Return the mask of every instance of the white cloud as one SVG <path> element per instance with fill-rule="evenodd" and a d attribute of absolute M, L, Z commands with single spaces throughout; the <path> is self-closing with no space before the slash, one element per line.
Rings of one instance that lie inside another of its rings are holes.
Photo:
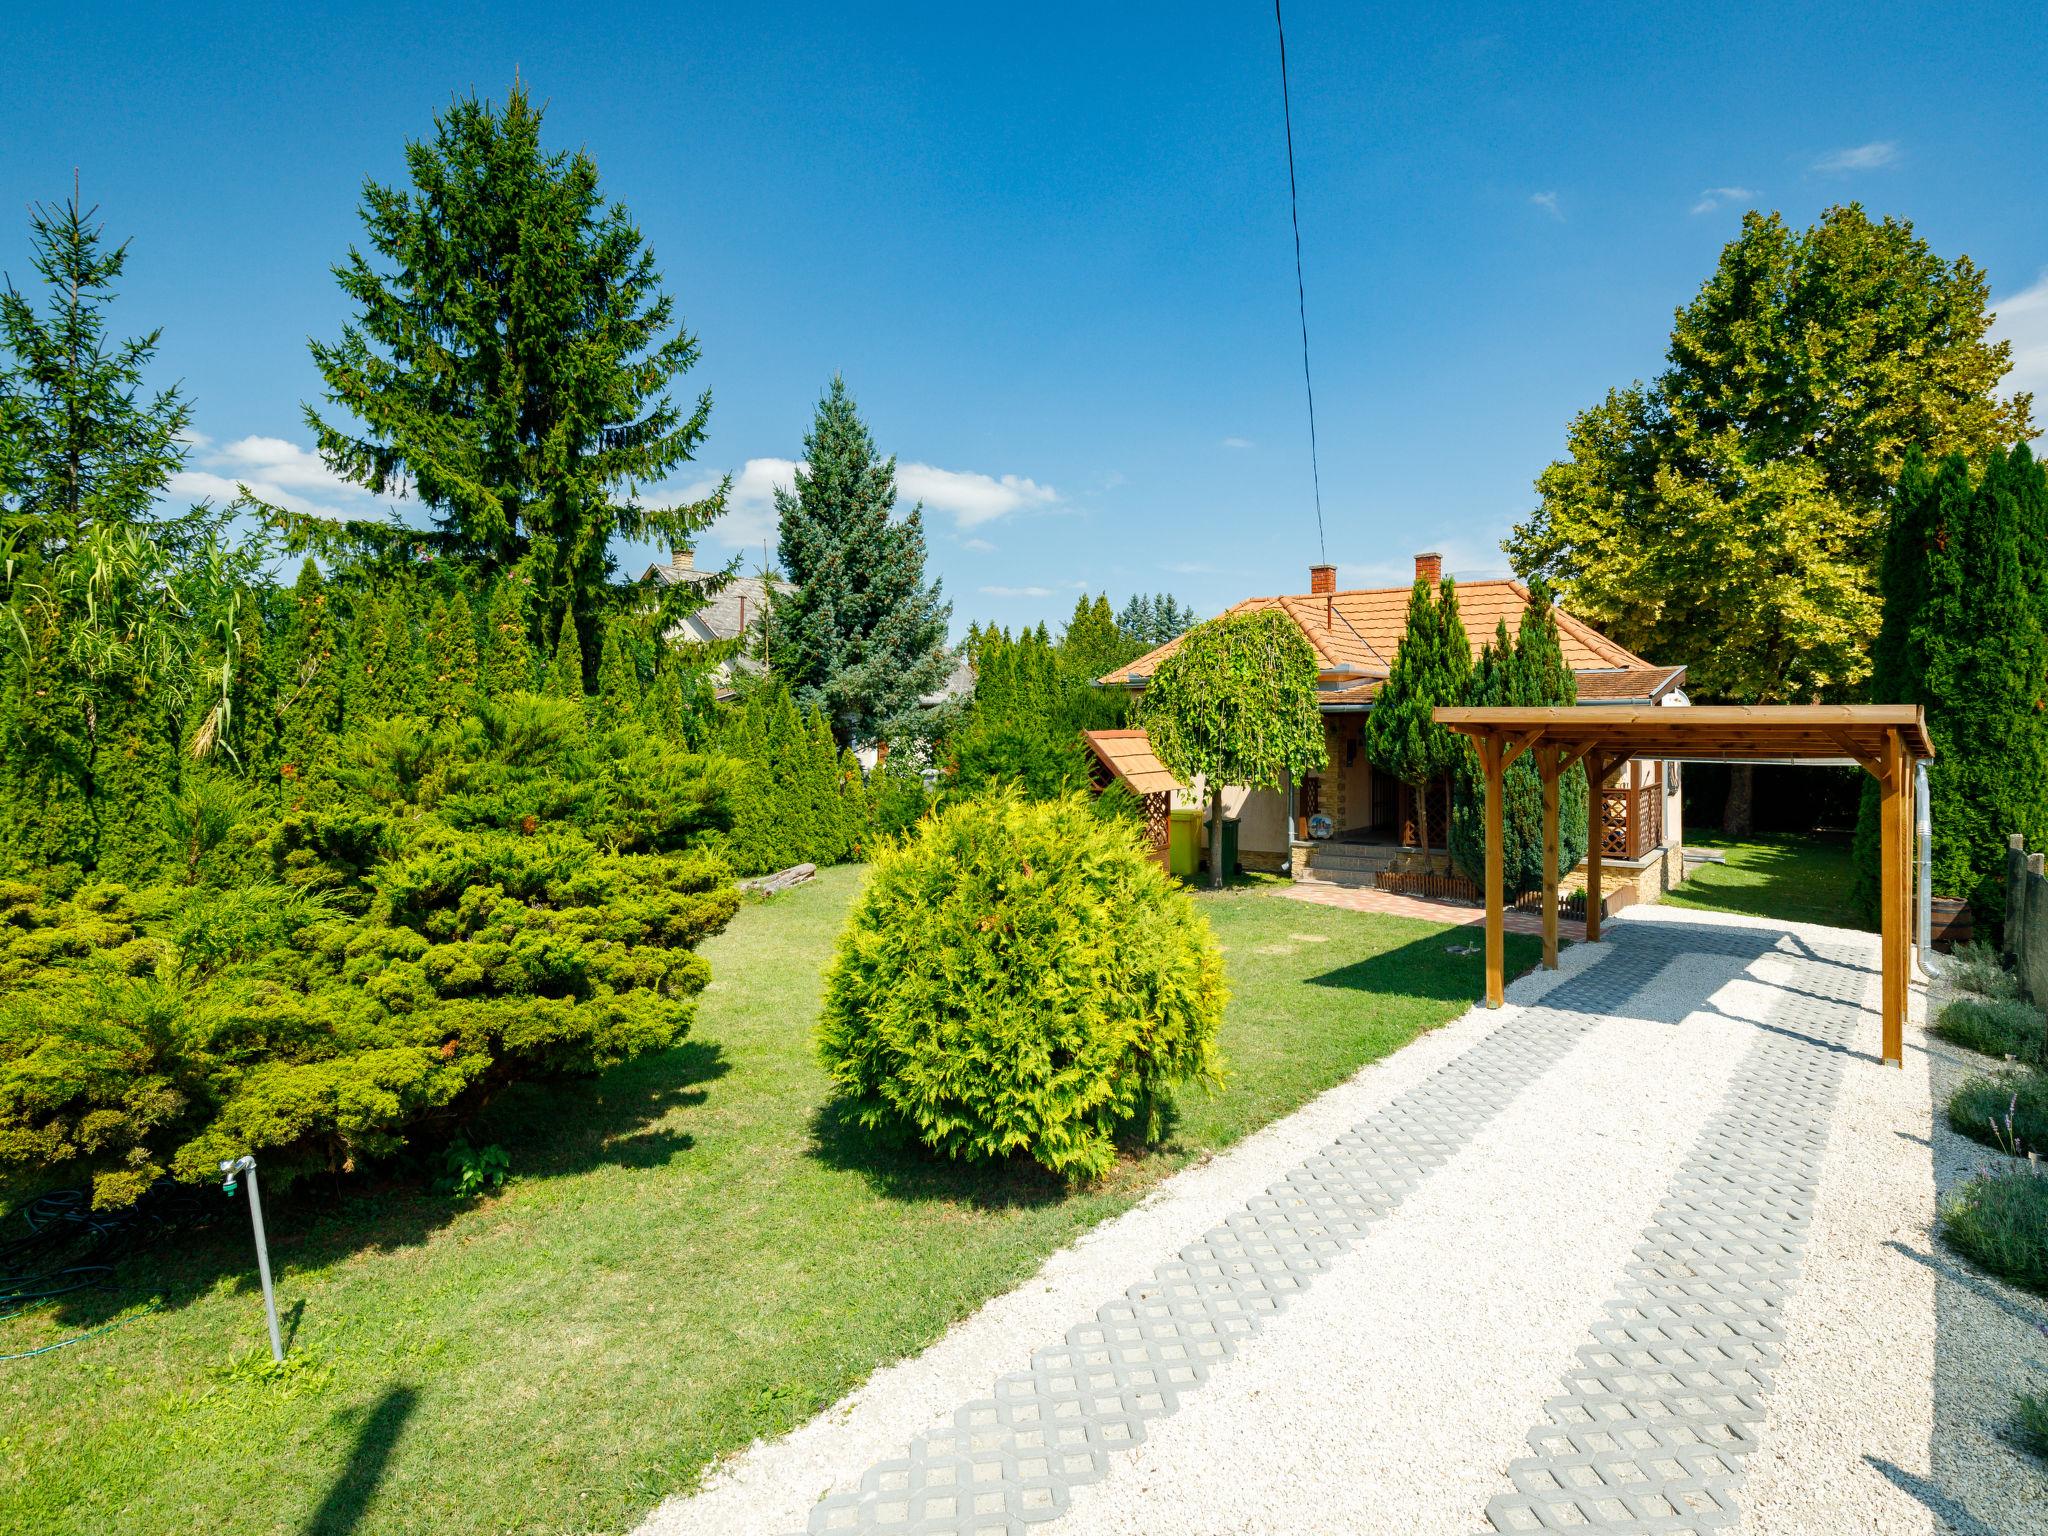
<path fill-rule="evenodd" d="M 977 537 L 967 539 L 962 542 L 962 547 L 968 550 L 981 553 L 996 552 L 998 546 L 985 539 Z"/>
<path fill-rule="evenodd" d="M 764 542 L 775 543 L 778 525 L 774 502 L 775 490 L 792 491 L 796 471 L 808 465 L 782 458 L 751 458 L 733 475 L 724 513 L 700 536 L 703 540 L 730 549 L 759 549 Z M 663 499 L 664 506 L 698 502 L 716 492 L 720 478 L 708 477 L 689 484 L 673 497 Z"/>
<path fill-rule="evenodd" d="M 2036 420 L 2048 407 L 2048 271 L 2044 271 L 2032 286 L 1995 303 L 1996 321 L 1991 331 L 1994 339 L 2009 342 L 2012 350 L 2012 367 L 2001 387 L 2008 394 L 2026 390 L 2034 393 Z"/>
<path fill-rule="evenodd" d="M 1532 194 L 1529 200 L 1530 204 L 1542 210 L 1555 220 L 1563 222 L 1565 217 L 1559 204 L 1559 194 L 1554 191 L 1545 191 Z"/>
<path fill-rule="evenodd" d="M 1832 174 L 1885 168 L 1897 163 L 1900 157 L 1899 147 L 1895 141 L 1875 141 L 1835 151 L 1814 162 L 1812 169 L 1818 172 Z"/>
<path fill-rule="evenodd" d="M 1250 439 L 1240 436 L 1232 436 L 1221 438 L 1221 446 L 1228 449 L 1243 450 L 1252 448 L 1254 444 Z"/>
<path fill-rule="evenodd" d="M 920 462 L 898 465 L 897 482 L 899 501 L 917 503 L 952 515 L 961 529 L 972 528 L 1029 507 L 1051 505 L 1060 500 L 1055 490 L 1025 477 L 1009 474 L 996 477 L 978 472 L 946 470 Z"/>
<path fill-rule="evenodd" d="M 168 488 L 173 497 L 233 501 L 243 484 L 258 498 L 296 513 L 343 519 L 375 518 L 381 507 L 406 498 L 402 492 L 380 497 L 330 471 L 316 452 L 284 439 L 259 435 L 245 436 L 218 447 L 210 436 L 195 431 L 185 434 L 191 451 L 189 467 L 173 475 Z"/>
<path fill-rule="evenodd" d="M 1052 505 L 1060 499 L 1052 488 L 1023 477 L 946 470 L 920 463 L 897 465 L 898 508 L 906 511 L 913 502 L 952 516 L 958 529 L 970 529 L 1026 507 Z M 749 458 L 734 476 L 724 514 L 703 535 L 711 543 L 731 549 L 755 548 L 776 538 L 775 490 L 793 491 L 796 472 L 809 466 L 783 457 Z M 685 486 L 664 502 L 670 506 L 700 500 L 716 491 L 719 479 L 708 476 Z M 995 547 L 983 540 L 969 540 L 966 547 L 988 552 Z"/>
<path fill-rule="evenodd" d="M 1036 585 L 1024 586 L 986 585 L 979 588 L 980 594 L 1003 598 L 1045 598 L 1053 595 L 1053 589 Z"/>
<path fill-rule="evenodd" d="M 1750 202 L 1757 194 L 1751 189 L 1737 186 L 1711 188 L 1704 190 L 1691 208 L 1691 213 L 1698 215 L 1714 211 L 1725 204 Z"/>

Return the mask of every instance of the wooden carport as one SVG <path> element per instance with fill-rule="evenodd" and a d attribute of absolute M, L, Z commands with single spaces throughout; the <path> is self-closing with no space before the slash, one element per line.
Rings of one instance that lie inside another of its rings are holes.
<path fill-rule="evenodd" d="M 1562 774 L 1583 761 L 1594 795 L 1614 773 L 1635 758 L 1741 761 L 1853 761 L 1874 776 L 1881 789 L 1881 910 L 1883 1058 L 1901 1064 L 1909 983 L 1913 836 L 1913 765 L 1934 755 L 1919 706 L 1835 705 L 1831 706 L 1676 706 L 1447 707 L 1434 710 L 1436 722 L 1474 739 L 1485 783 L 1485 961 L 1487 1002 L 1500 1007 L 1504 988 L 1502 806 L 1504 773 L 1525 752 L 1533 752 L 1543 788 L 1544 828 L 1543 964 L 1557 966 L 1558 782 Z M 1600 940 L 1601 838 L 1588 837 L 1586 938 Z"/>

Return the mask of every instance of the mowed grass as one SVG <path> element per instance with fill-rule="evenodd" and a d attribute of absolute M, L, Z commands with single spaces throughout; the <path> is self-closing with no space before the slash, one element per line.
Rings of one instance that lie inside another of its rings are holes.
<path fill-rule="evenodd" d="M 1687 833 L 1687 845 L 1723 849 L 1727 863 L 1696 865 L 1688 879 L 1662 899 L 1670 905 L 1856 928 L 1870 927 L 1851 901 L 1852 869 L 1850 837 L 1846 834 L 1761 834 L 1734 840 L 1713 832 Z"/>
<path fill-rule="evenodd" d="M 802 1422 L 885 1362 L 914 1352 L 1194 1156 L 1223 1147 L 1467 1007 L 1481 984 L 1469 931 L 1311 906 L 1256 887 L 1200 897 L 1226 951 L 1232 995 L 1224 1036 L 1228 1090 L 1189 1099 L 1167 1145 L 1127 1159 L 1103 1186 L 1069 1193 L 1027 1169 L 967 1170 L 879 1152 L 830 1114 L 810 1041 L 825 966 L 861 872 L 840 868 L 789 894 L 747 909 L 708 950 L 717 977 L 688 1043 L 590 1082 L 523 1092 L 494 1106 L 478 1140 L 507 1146 L 516 1178 L 500 1197 L 458 1208 L 413 1173 L 343 1197 L 307 1186 L 271 1196 L 267 1210 L 294 1365 L 268 1380 L 244 1200 L 221 1226 L 126 1265 L 118 1288 L 0 1325 L 0 1354 L 37 1347 L 161 1296 L 162 1306 L 81 1345 L 0 1365 L 0 1530 L 51 1533 L 607 1532 L 625 1530 L 722 1456 Z M 1511 969 L 1534 963 L 1535 941 L 1509 935 Z"/>

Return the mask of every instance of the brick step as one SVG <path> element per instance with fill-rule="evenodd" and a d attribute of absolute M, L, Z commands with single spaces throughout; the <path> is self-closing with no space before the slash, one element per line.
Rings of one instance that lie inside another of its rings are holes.
<path fill-rule="evenodd" d="M 1315 866 L 1312 862 L 1309 867 L 1295 876 L 1295 883 L 1361 889 L 1375 888 L 1377 872 L 1369 870 L 1335 869 Z"/>
<path fill-rule="evenodd" d="M 1397 849 L 1358 848 L 1320 844 L 1312 847 L 1308 854 L 1308 862 L 1315 867 L 1373 870 L 1391 869 L 1402 858 L 1402 851 Z"/>

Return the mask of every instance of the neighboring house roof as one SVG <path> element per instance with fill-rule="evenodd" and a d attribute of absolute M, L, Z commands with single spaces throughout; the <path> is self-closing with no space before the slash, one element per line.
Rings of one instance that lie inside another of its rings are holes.
<path fill-rule="evenodd" d="M 1226 611 L 1226 616 L 1279 608 L 1294 621 L 1318 656 L 1325 687 L 1322 704 L 1356 708 L 1370 703 L 1403 635 L 1412 586 L 1249 598 Z M 1584 679 L 1590 674 L 1618 674 L 1625 680 L 1612 686 L 1643 687 L 1643 692 L 1626 696 L 1649 698 L 1675 684 L 1685 669 L 1655 667 L 1559 607 L 1556 612 L 1560 644 L 1567 664 Z M 1458 609 L 1475 659 L 1503 621 L 1512 632 L 1532 601 L 1527 587 L 1511 579 L 1486 579 L 1457 584 Z M 1182 642 L 1177 637 L 1097 681 L 1108 686 L 1141 685 Z M 1665 679 L 1651 690 L 1651 676 Z M 1619 698 L 1621 694 L 1600 693 L 1602 699 Z"/>
<path fill-rule="evenodd" d="M 756 575 L 736 575 L 682 621 L 688 638 L 702 641 L 735 639 L 756 624 L 768 606 L 770 590 L 785 595 L 795 591 L 795 584 L 779 578 L 766 578 Z M 640 579 L 666 586 L 681 584 L 709 585 L 716 573 L 697 571 L 691 551 L 677 551 L 670 562 L 651 564 Z"/>
<path fill-rule="evenodd" d="M 934 707 L 972 694 L 975 682 L 974 668 L 963 652 L 957 655 L 953 667 L 937 691 L 921 696 L 919 703 L 926 707 Z"/>
<path fill-rule="evenodd" d="M 1147 732 L 1142 729 L 1084 731 L 1084 740 L 1105 768 L 1137 794 L 1143 795 L 1187 788 L 1159 760 L 1153 752 Z"/>
<path fill-rule="evenodd" d="M 1657 702 L 1678 685 L 1685 675 L 1686 667 L 1637 667 L 1610 669 L 1584 669 L 1576 672 L 1577 697 L 1581 704 L 1604 703 Z"/>

